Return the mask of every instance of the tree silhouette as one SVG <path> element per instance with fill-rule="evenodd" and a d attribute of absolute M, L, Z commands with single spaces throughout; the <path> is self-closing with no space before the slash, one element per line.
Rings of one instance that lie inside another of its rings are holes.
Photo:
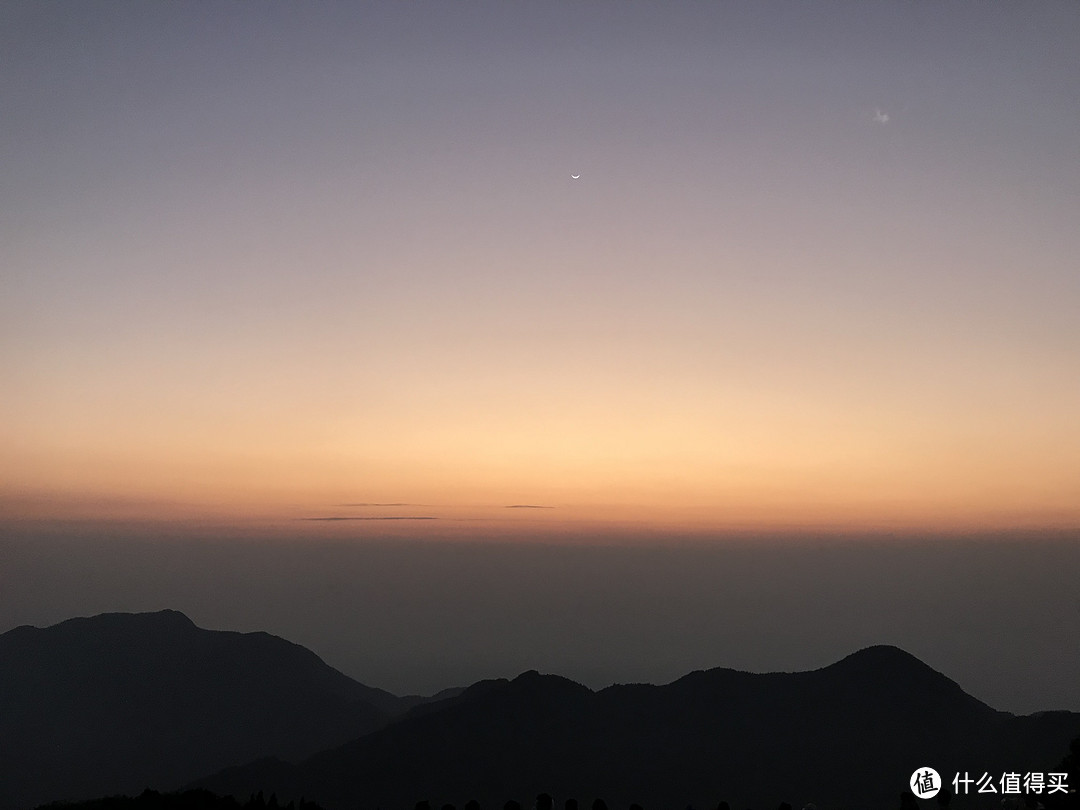
<path fill-rule="evenodd" d="M 1071 792 L 1063 794 L 1059 792 L 1052 794 L 1045 794 L 1044 800 L 1047 810 L 1080 810 L 1080 755 L 1080 736 L 1071 741 L 1069 751 L 1061 761 L 1052 769 L 1053 773 L 1066 773 L 1065 782 Z"/>
<path fill-rule="evenodd" d="M 148 789 L 137 797 L 115 796 L 79 802 L 57 802 L 41 806 L 40 810 L 103 810 L 258 810 L 278 806 L 276 796 L 272 794 L 269 804 L 262 793 L 250 795 L 248 801 L 242 805 L 232 796 L 221 797 L 206 790 L 201 789 L 172 793 L 161 793 Z M 285 810 L 323 810 L 320 806 L 302 798 L 298 804 L 290 801 Z"/>

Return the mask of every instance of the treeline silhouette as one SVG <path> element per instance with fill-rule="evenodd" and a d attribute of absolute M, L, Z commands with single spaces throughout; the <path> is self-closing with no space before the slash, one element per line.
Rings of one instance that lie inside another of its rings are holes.
<path fill-rule="evenodd" d="M 115 796 L 79 802 L 56 802 L 39 806 L 36 810 L 325 810 L 318 804 L 303 798 L 282 804 L 273 792 L 267 799 L 262 791 L 254 792 L 244 804 L 231 795 L 221 796 L 203 788 L 166 793 L 147 789 L 137 797 Z M 1004 810 L 1080 810 L 1080 794 L 1077 789 L 1080 778 L 1080 736 L 1071 741 L 1068 752 L 1057 765 L 1057 771 L 1066 773 L 1066 783 L 1072 788 L 1068 793 L 1042 796 L 1025 796 L 1001 801 Z M 944 784 L 935 801 L 927 801 L 925 806 L 936 806 L 938 810 L 949 810 L 954 795 Z M 920 805 L 909 789 L 899 792 L 898 810 L 919 810 Z M 540 793 L 535 798 L 531 810 L 557 810 L 555 799 L 549 793 Z M 583 810 L 577 799 L 570 797 L 562 801 L 562 810 Z M 508 799 L 502 806 L 502 810 L 526 810 L 516 799 Z M 604 798 L 597 798 L 591 802 L 591 810 L 610 810 Z M 464 802 L 463 810 L 485 810 L 476 798 Z M 413 810 L 436 810 L 428 799 L 415 802 Z M 732 810 L 727 801 L 719 801 L 714 810 Z M 443 803 L 438 810 L 458 810 L 455 804 Z M 779 804 L 777 810 L 793 810 L 793 806 L 785 801 Z M 644 810 L 641 804 L 631 803 L 627 810 Z M 814 803 L 806 803 L 802 810 L 818 810 Z M 684 810 L 696 810 L 691 805 Z"/>
<path fill-rule="evenodd" d="M 162 793 L 148 789 L 137 797 L 115 796 L 79 802 L 56 802 L 39 806 L 36 810 L 324 810 L 320 805 L 304 798 L 281 805 L 273 792 L 267 800 L 262 790 L 252 795 L 243 804 L 232 795 L 220 796 L 206 789 L 191 789 L 178 792 Z M 1042 808 L 1046 810 L 1080 810 L 1080 795 L 1076 790 L 1080 774 L 1080 736 L 1071 741 L 1069 752 L 1058 764 L 1058 771 L 1067 773 L 1066 782 L 1073 790 L 1064 795 L 1032 797 L 1028 796 L 1001 802 L 1005 810 L 1024 810 L 1028 808 Z M 555 799 L 549 793 L 540 793 L 535 798 L 531 810 L 557 810 Z M 905 790 L 899 793 L 898 810 L 917 810 L 920 806 L 912 792 Z M 954 796 L 944 785 L 934 802 L 926 802 L 926 806 L 936 806 L 940 810 L 948 810 Z M 562 810 L 583 810 L 576 798 L 566 798 L 562 803 Z M 502 810 L 525 810 L 516 799 L 508 799 L 502 806 Z M 591 802 L 591 810 L 610 810 L 604 798 L 597 798 Z M 485 810 L 476 798 L 466 801 L 462 810 Z M 415 802 L 413 810 L 436 810 L 428 799 Z M 719 801 L 714 810 L 732 810 L 727 801 Z M 458 810 L 455 804 L 443 803 L 438 810 Z M 793 810 L 792 805 L 785 801 L 779 804 L 777 810 Z M 630 803 L 628 810 L 643 810 L 642 804 Z M 814 803 L 806 803 L 802 810 L 818 810 Z M 685 810 L 695 810 L 691 805 Z M 1044 799 L 1045 804 L 1035 799 Z"/>
<path fill-rule="evenodd" d="M 115 796 L 77 802 L 56 802 L 40 806 L 37 810 L 324 810 L 321 806 L 302 798 L 298 802 L 290 800 L 287 804 L 279 804 L 277 797 L 273 793 L 267 800 L 261 790 L 242 803 L 232 796 L 220 796 L 204 789 L 195 789 L 178 792 L 162 793 L 148 789 L 136 797 Z"/>
<path fill-rule="evenodd" d="M 536 797 L 531 810 L 556 810 L 556 802 L 550 794 L 540 793 Z M 562 810 L 582 810 L 576 798 L 566 798 L 562 805 Z M 508 799 L 502 806 L 502 810 L 525 810 L 520 802 L 514 799 Z M 595 798 L 591 804 L 591 810 L 610 810 L 607 802 L 601 798 Z M 471 799 L 464 804 L 463 810 L 483 810 L 479 800 Z M 421 800 L 415 804 L 413 810 L 436 810 L 428 800 Z M 731 810 L 729 803 L 721 800 L 716 806 L 715 810 Z M 440 810 L 457 810 L 456 804 L 446 803 L 441 805 Z M 790 803 L 782 802 L 777 810 L 792 810 Z M 635 803 L 631 803 L 627 810 L 643 810 L 642 805 Z M 816 810 L 815 805 L 810 804 L 806 807 Z M 694 810 L 693 806 L 688 806 L 685 810 Z"/>
<path fill-rule="evenodd" d="M 1028 795 L 1004 798 L 1001 802 L 1002 810 L 1080 810 L 1080 736 L 1071 741 L 1068 752 L 1056 766 L 1055 771 L 1066 774 L 1066 783 L 1070 788 L 1069 792 L 1043 795 Z M 897 807 L 901 810 L 917 810 L 921 807 L 949 810 L 956 795 L 944 784 L 935 799 L 923 801 L 921 805 L 910 790 L 899 791 Z M 549 793 L 540 793 L 536 797 L 531 810 L 557 810 L 554 798 Z M 566 798 L 562 803 L 562 810 L 584 810 L 576 798 Z M 516 799 L 509 799 L 502 806 L 502 810 L 527 810 Z M 591 802 L 591 810 L 610 810 L 607 802 L 600 797 Z M 463 805 L 463 810 L 486 810 L 477 799 L 471 799 Z M 436 810 L 428 799 L 415 803 L 413 810 Z M 714 810 L 732 810 L 727 801 L 719 801 Z M 793 805 L 783 800 L 776 810 L 793 810 Z M 438 810 L 457 810 L 456 804 L 444 803 Z M 811 802 L 802 805 L 802 810 L 817 810 L 817 806 Z M 644 810 L 641 804 L 631 803 L 627 810 Z M 694 806 L 687 806 L 684 810 L 695 810 Z"/>
<path fill-rule="evenodd" d="M 1080 810 L 1080 735 L 1071 741 L 1069 751 L 1058 764 L 1056 770 L 1067 774 L 1066 781 L 1071 790 L 1066 794 L 1057 793 L 1046 798 L 1044 807 L 1048 810 Z"/>

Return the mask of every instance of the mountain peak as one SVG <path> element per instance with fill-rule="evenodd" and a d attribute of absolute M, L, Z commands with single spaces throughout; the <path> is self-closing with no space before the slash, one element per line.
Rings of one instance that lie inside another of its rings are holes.
<path fill-rule="evenodd" d="M 813 673 L 816 677 L 828 680 L 867 695 L 876 695 L 879 701 L 884 693 L 890 695 L 889 701 L 896 705 L 904 701 L 920 701 L 925 705 L 935 704 L 962 713 L 965 717 L 973 718 L 998 714 L 995 710 L 968 694 L 953 680 L 904 650 L 890 645 L 877 645 L 862 649 L 827 667 Z"/>
<path fill-rule="evenodd" d="M 591 692 L 588 688 L 579 683 L 559 675 L 543 674 L 535 670 L 528 670 L 515 677 L 510 683 L 511 687 L 522 689 L 535 690 L 576 692 L 580 691 Z"/>
<path fill-rule="evenodd" d="M 151 612 L 116 612 L 104 613 L 88 617 L 80 617 L 69 619 L 45 629 L 68 629 L 92 627 L 107 630 L 123 630 L 144 631 L 152 629 L 178 631 L 198 629 L 192 620 L 182 612 L 170 609 Z"/>
<path fill-rule="evenodd" d="M 594 693 L 584 685 L 558 675 L 543 674 L 535 670 L 527 670 L 509 681 L 502 679 L 481 682 L 466 690 L 463 696 L 470 700 L 480 698 L 484 700 L 493 699 L 498 702 L 521 700 L 533 705 L 561 705 L 566 701 L 572 701 Z"/>
<path fill-rule="evenodd" d="M 913 669 L 934 671 L 928 665 L 915 656 L 896 646 L 883 644 L 870 646 L 852 653 L 826 668 L 857 669 L 867 671 L 880 669 L 893 671 L 897 668 Z"/>
<path fill-rule="evenodd" d="M 124 643 L 147 642 L 159 644 L 168 644 L 170 639 L 194 638 L 197 634 L 212 632 L 200 629 L 185 613 L 174 610 L 163 610 L 154 612 L 134 613 L 118 612 L 71 618 L 58 623 L 41 627 L 32 625 L 21 625 L 0 635 L 8 643 L 16 644 L 47 645 L 70 643 L 78 645 L 90 643 Z"/>
<path fill-rule="evenodd" d="M 159 624 L 175 627 L 196 627 L 195 623 L 184 613 L 173 609 L 163 609 L 158 611 L 138 612 L 128 613 L 124 612 L 106 613 L 93 618 L 108 620 Z"/>

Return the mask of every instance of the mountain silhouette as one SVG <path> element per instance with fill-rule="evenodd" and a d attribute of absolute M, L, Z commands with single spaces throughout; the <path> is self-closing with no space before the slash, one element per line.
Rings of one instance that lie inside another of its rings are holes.
<path fill-rule="evenodd" d="M 140 792 L 147 786 L 168 790 L 210 771 L 265 755 L 296 759 L 364 735 L 415 703 L 360 684 L 330 667 L 309 650 L 269 634 L 213 631 L 198 628 L 182 613 L 170 610 L 145 614 L 110 614 L 74 619 L 43 629 L 23 625 L 0 636 L 0 808 L 20 808 L 51 800 Z"/>
<path fill-rule="evenodd" d="M 273 796 L 282 804 L 305 797 L 330 810 L 454 806 L 476 799 L 487 809 L 545 794 L 588 804 L 600 797 L 611 807 L 716 807 L 722 799 L 736 807 L 799 806 L 894 808 L 914 768 L 929 765 L 949 779 L 954 772 L 1051 770 L 1080 732 L 1080 714 L 1050 711 L 1021 717 L 994 710 L 966 693 L 954 682 L 901 649 L 884 646 L 866 648 L 824 668 L 808 672 L 754 674 L 722 668 L 693 672 L 667 685 L 623 684 L 596 691 L 562 677 L 529 671 L 513 679 L 486 680 L 430 698 L 400 697 L 362 685 L 326 665 L 313 652 L 271 635 L 203 630 L 175 610 L 149 614 L 110 614 L 64 622 L 49 628 L 20 627 L 0 636 L 0 810 L 23 810 L 46 802 L 190 787 L 238 797 Z M 974 806 L 958 796 L 952 810 Z"/>
<path fill-rule="evenodd" d="M 723 798 L 735 806 L 776 806 L 780 801 L 834 807 L 894 807 L 914 768 L 929 764 L 949 779 L 955 771 L 1046 770 L 1080 731 L 1080 714 L 1061 712 L 1019 717 L 995 710 L 965 693 L 955 682 L 895 647 L 870 647 L 822 669 L 808 672 L 755 674 L 722 669 L 694 672 L 666 686 L 616 685 L 596 692 L 561 677 L 528 672 L 514 679 L 479 682 L 452 700 L 413 711 L 398 721 L 350 743 L 295 764 L 266 759 L 200 779 L 195 784 L 220 793 L 249 794 L 252 790 L 276 791 L 278 796 L 308 796 L 328 808 L 410 807 L 426 798 L 434 807 L 475 798 L 485 807 L 501 807 L 508 798 L 526 799 L 544 792 L 557 797 L 604 798 L 611 807 L 715 806 Z M 962 796 L 952 806 L 965 807 Z"/>

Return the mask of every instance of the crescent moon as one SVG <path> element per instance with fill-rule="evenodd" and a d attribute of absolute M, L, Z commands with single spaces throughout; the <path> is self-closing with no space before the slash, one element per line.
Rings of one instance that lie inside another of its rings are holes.
<path fill-rule="evenodd" d="M 572 173 L 571 177 L 572 179 L 576 179 L 575 180 L 580 178 L 580 174 L 576 175 L 573 175 Z"/>

